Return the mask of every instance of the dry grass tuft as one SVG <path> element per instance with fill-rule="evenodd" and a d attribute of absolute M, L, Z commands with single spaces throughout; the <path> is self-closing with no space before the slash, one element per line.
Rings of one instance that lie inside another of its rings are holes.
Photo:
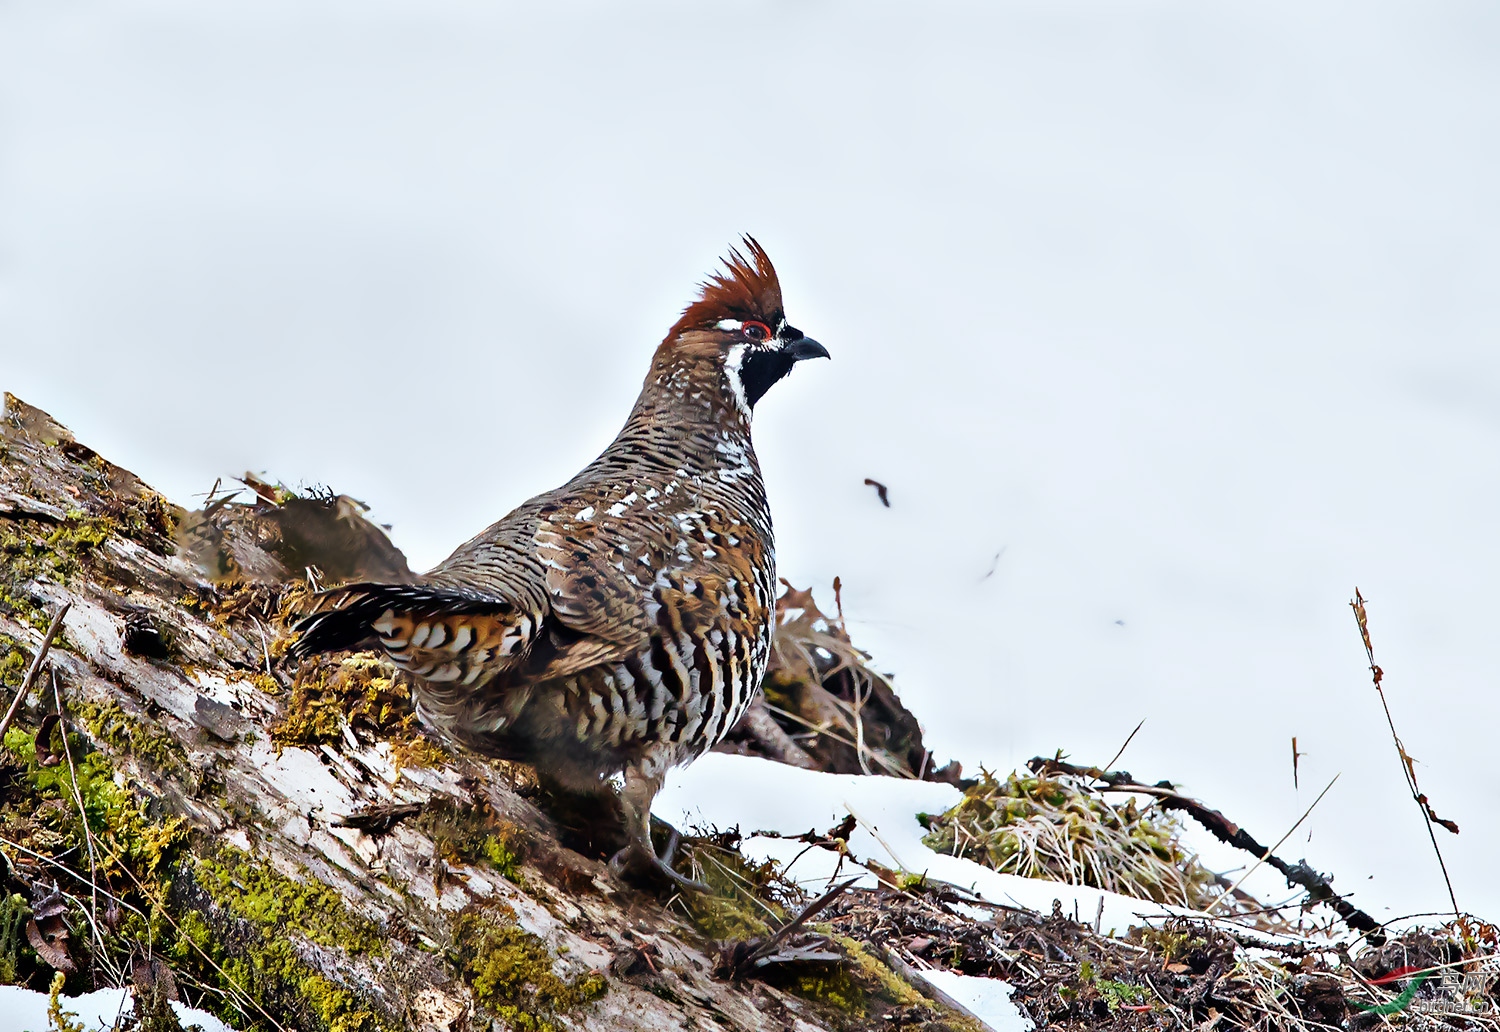
<path fill-rule="evenodd" d="M 1086 779 L 1064 774 L 1029 776 L 1013 773 L 1002 780 L 983 770 L 977 783 L 966 791 L 964 799 L 948 813 L 928 819 L 929 833 L 923 841 L 936 850 L 971 859 L 1001 872 L 1077 885 L 1085 885 L 1201 911 L 1214 904 L 1227 916 L 1248 915 L 1262 906 L 1246 895 L 1222 900 L 1228 885 L 1221 877 L 1203 866 L 1182 841 L 1183 827 L 1179 819 L 1148 801 L 1144 806 L 1132 795 L 1121 805 L 1110 801 Z M 1267 915 L 1256 915 L 1258 924 L 1267 924 Z"/>

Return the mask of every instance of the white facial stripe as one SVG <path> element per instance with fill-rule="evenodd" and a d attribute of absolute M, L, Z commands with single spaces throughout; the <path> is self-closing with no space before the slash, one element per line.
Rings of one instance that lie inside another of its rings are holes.
<path fill-rule="evenodd" d="M 725 362 L 726 376 L 739 409 L 748 422 L 752 416 L 741 374 L 741 368 L 747 348 L 746 344 L 736 344 L 730 348 Z"/>
<path fill-rule="evenodd" d="M 719 321 L 716 325 L 718 329 L 726 331 L 737 331 L 743 328 L 743 324 L 741 321 L 732 319 L 724 319 Z"/>

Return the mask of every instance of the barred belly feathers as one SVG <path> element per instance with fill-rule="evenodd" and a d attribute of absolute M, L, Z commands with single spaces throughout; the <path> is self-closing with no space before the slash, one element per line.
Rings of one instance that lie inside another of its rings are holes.
<path fill-rule="evenodd" d="M 616 870 L 651 871 L 691 886 L 654 855 L 649 838 L 649 808 L 669 768 L 691 762 L 721 740 L 745 711 L 765 674 L 774 619 L 776 573 L 771 517 L 751 439 L 751 415 L 756 402 L 799 361 L 829 353 L 785 321 L 776 273 L 760 244 L 746 237 L 744 253 L 734 250 L 657 348 L 641 393 L 623 429 L 602 454 L 565 485 L 527 501 L 410 584 L 349 584 L 320 594 L 298 629 L 297 655 L 375 646 L 410 676 L 419 715 L 428 726 L 464 747 L 535 765 L 542 777 L 577 791 L 608 791 L 608 778 L 624 774 L 621 796 L 630 843 L 612 862 Z"/>

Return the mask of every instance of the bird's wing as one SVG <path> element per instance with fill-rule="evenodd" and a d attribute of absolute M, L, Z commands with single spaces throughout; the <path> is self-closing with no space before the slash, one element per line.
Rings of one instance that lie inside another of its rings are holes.
<path fill-rule="evenodd" d="M 397 664 L 427 681 L 472 684 L 502 673 L 510 683 L 552 681 L 597 665 L 616 662 L 647 648 L 657 612 L 655 578 L 668 557 L 653 540 L 671 541 L 670 527 L 651 519 L 603 524 L 590 521 L 591 509 L 581 501 L 539 498 L 481 533 L 413 585 L 355 584 L 324 593 L 298 628 L 304 633 L 296 648 L 300 654 L 354 647 L 376 639 Z"/>
<path fill-rule="evenodd" d="M 641 574 L 629 569 L 625 562 L 635 562 L 630 543 L 617 534 L 601 533 L 600 528 L 585 521 L 547 520 L 540 522 L 534 537 L 537 557 L 545 570 L 545 584 L 550 608 L 556 619 L 575 633 L 631 647 L 641 642 L 650 625 L 643 603 L 649 593 L 652 574 L 640 565 Z"/>
<path fill-rule="evenodd" d="M 478 587 L 492 597 L 514 599 L 521 603 L 516 611 L 496 613 L 505 623 L 499 634 L 524 633 L 522 645 L 509 662 L 491 665 L 490 673 L 504 673 L 508 681 L 536 683 L 558 679 L 596 665 L 615 662 L 645 647 L 650 620 L 643 610 L 643 599 L 649 592 L 649 573 L 643 588 L 640 575 L 625 573 L 623 554 L 643 549 L 623 542 L 618 535 L 600 534 L 598 526 L 587 519 L 588 507 L 583 501 L 555 494 L 536 498 L 458 549 L 450 558 L 421 579 L 422 584 L 465 591 Z M 396 641 L 406 637 L 408 628 L 398 622 Z M 420 667 L 432 660 L 423 656 Z M 436 669 L 443 671 L 441 655 Z"/>

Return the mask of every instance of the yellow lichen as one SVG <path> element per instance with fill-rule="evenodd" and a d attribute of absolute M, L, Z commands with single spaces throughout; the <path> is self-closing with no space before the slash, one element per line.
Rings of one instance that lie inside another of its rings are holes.
<path fill-rule="evenodd" d="M 211 914 L 189 911 L 189 919 L 180 921 L 183 933 L 174 955 L 182 961 L 195 961 L 200 951 L 212 958 L 233 990 L 220 1016 L 254 1024 L 261 1015 L 233 1003 L 247 995 L 264 1006 L 275 1005 L 307 1016 L 329 1032 L 376 1032 L 387 1027 L 369 1003 L 354 992 L 329 980 L 305 960 L 298 944 L 300 940 L 355 956 L 384 954 L 388 940 L 379 925 L 352 912 L 337 892 L 312 878 L 300 881 L 287 877 L 245 853 L 226 846 L 211 858 L 197 858 L 190 868 L 193 883 L 212 900 Z M 221 950 L 226 932 L 238 943 L 232 956 Z"/>
<path fill-rule="evenodd" d="M 602 996 L 607 989 L 606 979 L 592 972 L 567 980 L 555 973 L 556 957 L 540 938 L 515 925 L 513 912 L 503 908 L 462 914 L 455 929 L 455 956 L 476 1001 L 515 1029 L 525 1032 L 555 1032 L 557 1025 L 551 1019 L 557 1012 L 572 1010 Z"/>
<path fill-rule="evenodd" d="M 304 663 L 294 683 L 284 717 L 269 729 L 272 741 L 279 745 L 313 746 L 341 742 L 346 724 L 357 736 L 392 742 L 394 760 L 398 766 L 416 766 L 440 762 L 446 755 L 438 746 L 423 737 L 411 703 L 409 690 L 387 663 L 367 652 L 347 657 L 335 665 L 328 663 Z"/>

